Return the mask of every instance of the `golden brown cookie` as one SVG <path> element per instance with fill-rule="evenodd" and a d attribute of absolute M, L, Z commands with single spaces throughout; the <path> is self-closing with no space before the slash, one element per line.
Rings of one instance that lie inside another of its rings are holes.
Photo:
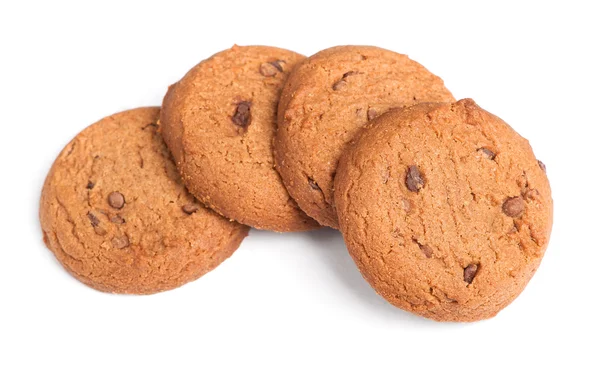
<path fill-rule="evenodd" d="M 161 114 L 161 130 L 166 142 L 173 154 L 184 181 L 190 192 L 210 207 L 226 217 L 257 228 L 278 231 L 299 231 L 317 228 L 318 224 L 300 210 L 283 185 L 279 175 L 274 168 L 272 141 L 276 126 L 276 110 L 282 86 L 292 68 L 305 57 L 287 50 L 261 46 L 235 46 L 203 61 L 191 70 L 178 82 L 170 87 L 165 97 Z"/>
<path fill-rule="evenodd" d="M 339 46 L 321 51 L 300 64 L 290 76 L 283 90 L 278 113 L 279 126 L 274 145 L 277 168 L 290 194 L 304 211 L 323 225 L 338 228 L 337 219 L 334 211 L 333 180 L 340 155 L 347 144 L 368 121 L 391 108 L 423 102 L 449 102 L 454 100 L 441 79 L 407 56 L 376 47 L 364 46 Z"/>
<path fill-rule="evenodd" d="M 138 294 L 149 294 L 174 288 L 196 279 L 214 268 L 231 255 L 248 233 L 248 227 L 229 221 L 200 205 L 184 188 L 170 155 L 157 129 L 159 108 L 139 108 L 104 118 L 81 132 L 63 149 L 50 170 L 42 191 L 40 207 L 40 218 L 45 243 L 66 270 L 82 282 L 96 289 L 107 292 Z"/>
<path fill-rule="evenodd" d="M 364 277 L 378 293 L 395 306 L 435 320 L 446 321 L 473 321 L 493 317 L 520 294 L 540 264 L 550 237 L 553 206 L 550 188 L 543 164 L 536 159 L 528 142 L 502 120 L 480 108 L 470 98 L 451 104 L 423 104 L 391 111 L 374 120 L 350 146 L 340 161 L 335 180 L 335 198 L 341 231 L 350 253 Z"/>

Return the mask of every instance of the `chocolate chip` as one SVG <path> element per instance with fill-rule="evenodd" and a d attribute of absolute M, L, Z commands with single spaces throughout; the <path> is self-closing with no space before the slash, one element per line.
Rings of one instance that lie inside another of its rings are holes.
<path fill-rule="evenodd" d="M 283 72 L 283 68 L 281 64 L 286 62 L 282 60 L 277 60 L 270 62 L 262 63 L 260 67 L 260 73 L 264 76 L 269 77 L 273 76 L 277 74 L 277 72 Z"/>
<path fill-rule="evenodd" d="M 538 160 L 538 164 L 541 169 L 545 172 L 546 172 L 546 166 L 542 161 Z"/>
<path fill-rule="evenodd" d="M 312 189 L 321 191 L 321 189 L 315 180 L 309 177 L 308 179 L 308 183 Z"/>
<path fill-rule="evenodd" d="M 486 148 L 479 148 L 478 151 L 482 153 L 483 156 L 487 159 L 494 160 L 494 159 L 496 156 L 496 154 L 492 151 Z"/>
<path fill-rule="evenodd" d="M 86 188 L 90 190 L 94 188 L 95 185 L 96 184 L 91 181 L 88 181 Z"/>
<path fill-rule="evenodd" d="M 158 128 L 158 124 L 156 123 L 150 123 L 148 124 L 143 127 L 142 126 L 142 130 L 144 130 L 149 127 L 154 128 Z"/>
<path fill-rule="evenodd" d="M 237 104 L 235 112 L 231 119 L 234 124 L 244 129 L 248 127 L 251 122 L 251 102 L 246 101 L 242 101 Z"/>
<path fill-rule="evenodd" d="M 266 77 L 270 77 L 275 76 L 278 72 L 277 68 L 273 65 L 270 63 L 262 63 L 259 70 L 262 75 Z"/>
<path fill-rule="evenodd" d="M 503 212 L 508 216 L 514 218 L 520 217 L 523 213 L 525 209 L 525 204 L 523 198 L 516 196 L 518 197 L 514 197 L 506 199 L 502 207 Z"/>
<path fill-rule="evenodd" d="M 425 180 L 422 174 L 416 165 L 409 166 L 406 174 L 406 178 L 405 182 L 408 189 L 412 192 L 419 192 L 423 188 L 425 184 Z"/>
<path fill-rule="evenodd" d="M 367 117 L 369 121 L 370 121 L 377 117 L 378 114 L 376 110 L 372 108 L 369 108 L 367 113 Z"/>
<path fill-rule="evenodd" d="M 183 206 L 182 207 L 182 211 L 187 214 L 190 215 L 194 213 L 199 210 L 199 206 L 195 204 L 190 203 Z"/>
<path fill-rule="evenodd" d="M 117 224 L 121 224 L 125 223 L 125 222 L 124 218 L 117 214 L 115 216 L 111 217 L 110 221 L 113 223 Z"/>
<path fill-rule="evenodd" d="M 474 264 L 469 264 L 464 270 L 464 281 L 468 283 L 469 284 L 471 284 L 478 270 L 478 265 Z"/>
<path fill-rule="evenodd" d="M 95 227 L 99 225 L 100 223 L 100 221 L 97 216 L 92 213 L 93 212 L 88 212 L 87 215 L 90 221 L 92 226 Z"/>
<path fill-rule="evenodd" d="M 429 245 L 419 243 L 416 239 L 413 238 L 413 241 L 416 243 L 423 253 L 427 258 L 431 258 L 433 255 L 433 251 Z"/>
<path fill-rule="evenodd" d="M 274 66 L 279 72 L 283 72 L 283 68 L 282 64 L 284 64 L 287 62 L 283 60 L 275 60 L 277 61 L 273 61 L 269 63 Z"/>
<path fill-rule="evenodd" d="M 108 202 L 110 206 L 116 209 L 122 209 L 125 204 L 125 199 L 123 195 L 119 192 L 114 191 L 116 192 L 111 192 L 108 196 Z"/>
<path fill-rule="evenodd" d="M 332 88 L 334 91 L 338 91 L 342 89 L 347 85 L 346 81 L 342 80 L 340 80 L 333 84 Z"/>
<path fill-rule="evenodd" d="M 103 236 L 108 232 L 100 225 L 101 220 L 100 222 L 99 218 L 93 213 L 88 211 L 87 215 L 96 234 Z"/>
<path fill-rule="evenodd" d="M 119 237 L 114 237 L 111 242 L 112 242 L 113 247 L 117 248 L 118 249 L 122 249 L 128 247 L 130 243 L 129 244 L 129 240 L 127 236 L 121 236 Z"/>
<path fill-rule="evenodd" d="M 333 84 L 332 89 L 335 91 L 341 90 L 343 88 L 347 85 L 346 78 L 352 75 L 359 74 L 357 71 L 350 71 L 343 74 L 342 78 Z"/>
<path fill-rule="evenodd" d="M 427 258 L 431 258 L 433 254 L 433 250 L 427 245 L 419 245 L 420 249 L 422 250 L 424 254 Z"/>

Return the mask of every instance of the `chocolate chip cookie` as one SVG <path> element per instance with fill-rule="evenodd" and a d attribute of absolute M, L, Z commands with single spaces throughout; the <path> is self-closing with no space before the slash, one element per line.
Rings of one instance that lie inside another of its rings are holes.
<path fill-rule="evenodd" d="M 294 66 L 303 59 L 302 55 L 283 49 L 260 46 L 235 46 L 203 61 L 191 70 L 178 82 L 170 87 L 164 99 L 161 115 L 161 131 L 168 146 L 173 154 L 184 181 L 190 192 L 208 206 L 226 217 L 256 228 L 283 232 L 309 230 L 320 226 L 300 210 L 288 193 L 274 167 L 272 141 L 276 126 L 276 114 L 279 97 L 283 83 Z"/>
<path fill-rule="evenodd" d="M 340 46 L 321 51 L 298 65 L 285 84 L 279 106 L 278 119 L 279 128 L 274 143 L 276 166 L 290 194 L 304 211 L 323 225 L 337 228 L 338 224 L 334 209 L 333 180 L 340 155 L 347 144 L 366 123 L 391 108 L 423 102 L 449 102 L 454 100 L 451 94 L 444 86 L 443 81 L 416 62 L 403 55 L 376 47 L 362 46 Z"/>
<path fill-rule="evenodd" d="M 248 233 L 248 227 L 229 221 L 201 205 L 184 187 L 165 144 L 157 130 L 159 108 L 139 108 L 110 116 L 90 126 L 75 137 L 62 151 L 51 168 L 43 188 L 40 207 L 40 219 L 45 243 L 66 270 L 82 282 L 98 290 L 117 293 L 148 294 L 175 288 L 196 279 L 214 268 L 231 255 Z"/>
<path fill-rule="evenodd" d="M 528 142 L 502 120 L 480 108 L 470 98 L 451 104 L 423 104 L 388 112 L 367 125 L 363 132 L 350 146 L 340 161 L 335 180 L 335 200 L 341 230 L 350 253 L 364 277 L 378 293 L 395 306 L 435 320 L 446 321 L 473 321 L 493 317 L 520 294 L 540 264 L 549 240 L 552 223 L 553 203 L 544 165 L 536 159 Z"/>

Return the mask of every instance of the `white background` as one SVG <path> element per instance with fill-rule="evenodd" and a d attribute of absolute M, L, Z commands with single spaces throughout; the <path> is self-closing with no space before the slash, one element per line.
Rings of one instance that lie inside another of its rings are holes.
<path fill-rule="evenodd" d="M 377 2 L 243 1 L 140 3 L 29 1 L 2 1 L 0 7 L 0 156 L 0 380 L 239 380 L 510 379 L 598 380 L 600 268 L 599 147 L 600 31 L 595 2 L 472 2 Z M 145 105 L 159 105 L 166 88 L 200 60 L 235 43 L 281 46 L 309 55 L 329 46 L 344 44 L 372 44 L 407 54 L 441 76 L 457 98 L 472 97 L 483 107 L 503 118 L 531 142 L 537 156 L 547 164 L 555 202 L 555 225 L 549 249 L 539 271 L 523 294 L 494 319 L 472 324 L 444 324 L 425 320 L 391 307 L 371 290 L 354 266 L 335 230 L 283 235 L 253 230 L 233 257 L 202 279 L 173 291 L 145 297 L 107 295 L 93 290 L 71 278 L 43 245 L 37 215 L 41 184 L 52 162 L 64 145 L 84 127 L 114 112 Z"/>

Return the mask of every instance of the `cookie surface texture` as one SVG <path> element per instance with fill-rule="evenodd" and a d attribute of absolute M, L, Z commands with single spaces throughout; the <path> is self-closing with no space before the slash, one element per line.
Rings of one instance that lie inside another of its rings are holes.
<path fill-rule="evenodd" d="M 300 210 L 288 193 L 274 167 L 272 143 L 276 127 L 276 113 L 281 89 L 291 69 L 305 57 L 287 50 L 261 46 L 235 46 L 203 61 L 193 68 L 178 82 L 170 87 L 164 99 L 160 122 L 162 134 L 174 157 L 184 181 L 190 192 L 207 205 L 226 217 L 256 228 L 283 232 L 310 230 L 320 226 Z"/>
<path fill-rule="evenodd" d="M 540 264 L 549 240 L 552 223 L 553 203 L 544 165 L 537 160 L 528 142 L 502 120 L 478 107 L 472 100 L 467 99 L 451 104 L 422 104 L 403 109 L 393 110 L 370 123 L 351 145 L 340 162 L 335 180 L 335 200 L 342 233 L 350 253 L 362 274 L 375 290 L 393 305 L 431 319 L 442 321 L 474 321 L 493 317 L 520 294 Z"/>
<path fill-rule="evenodd" d="M 338 228 L 337 219 L 334 209 L 333 180 L 338 161 L 346 145 L 366 123 L 391 108 L 423 102 L 450 102 L 454 100 L 441 79 L 407 56 L 376 47 L 362 46 L 340 46 L 321 51 L 300 64 L 291 75 L 283 90 L 278 113 L 279 126 L 274 145 L 277 168 L 289 192 L 303 210 L 323 225 Z"/>
<path fill-rule="evenodd" d="M 231 255 L 247 234 L 248 227 L 229 221 L 203 206 L 186 191 L 165 144 L 157 130 L 159 108 L 140 108 L 119 113 L 101 120 L 78 134 L 62 151 L 51 168 L 43 187 L 40 208 L 40 219 L 45 243 L 68 272 L 84 283 L 100 291 L 133 294 L 150 294 L 175 288 L 196 279 L 214 268 Z"/>

